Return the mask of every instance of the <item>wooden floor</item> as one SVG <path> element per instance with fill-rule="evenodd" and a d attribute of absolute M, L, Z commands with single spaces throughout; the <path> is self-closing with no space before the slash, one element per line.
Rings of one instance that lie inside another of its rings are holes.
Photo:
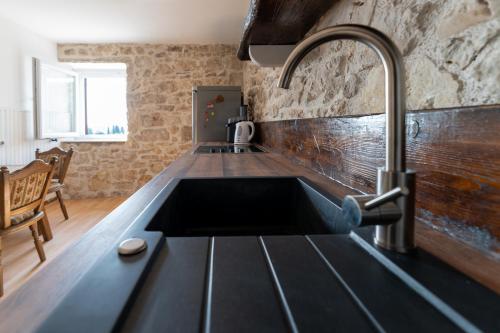
<path fill-rule="evenodd" d="M 122 197 L 116 197 L 112 198 L 87 199 L 75 200 L 65 200 L 70 219 L 65 221 L 57 201 L 47 204 L 47 213 L 52 229 L 54 237 L 51 241 L 43 244 L 47 259 L 44 263 L 40 263 L 29 229 L 23 230 L 7 236 L 3 238 L 3 256 L 2 261 L 4 269 L 4 286 L 5 292 L 4 297 L 12 292 L 24 283 L 31 277 L 38 272 L 49 262 L 79 239 L 85 233 L 98 223 L 108 214 L 121 203 L 126 199 Z"/>

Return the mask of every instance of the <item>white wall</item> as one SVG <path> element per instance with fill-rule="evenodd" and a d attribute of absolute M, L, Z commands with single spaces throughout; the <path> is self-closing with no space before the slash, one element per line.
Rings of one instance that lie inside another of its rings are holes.
<path fill-rule="evenodd" d="M 55 43 L 5 19 L 0 17 L 0 140 L 5 142 L 0 148 L 0 165 L 24 165 L 34 158 L 34 149 L 39 148 L 45 150 L 56 144 L 43 140 L 35 140 L 34 130 L 33 97 L 32 57 L 36 57 L 48 62 L 57 62 L 57 48 Z"/>

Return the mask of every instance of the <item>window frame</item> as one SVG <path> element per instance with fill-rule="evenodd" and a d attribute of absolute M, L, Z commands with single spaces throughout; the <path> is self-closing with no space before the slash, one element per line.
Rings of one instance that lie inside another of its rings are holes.
<path fill-rule="evenodd" d="M 78 73 L 72 70 L 67 66 L 45 62 L 37 58 L 33 58 L 33 95 L 34 93 L 33 103 L 36 132 L 37 139 L 45 139 L 66 138 L 79 136 L 79 117 L 81 100 L 79 82 L 79 77 Z M 44 132 L 44 123 L 46 116 L 43 109 L 42 84 L 42 67 L 46 67 L 52 70 L 66 74 L 74 77 L 75 79 L 74 104 L 75 102 L 74 119 L 74 131 L 60 132 Z"/>

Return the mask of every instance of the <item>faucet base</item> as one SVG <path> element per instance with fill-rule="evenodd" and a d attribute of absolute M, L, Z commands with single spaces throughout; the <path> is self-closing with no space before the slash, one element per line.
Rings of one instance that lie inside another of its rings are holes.
<path fill-rule="evenodd" d="M 397 187 L 405 187 L 409 190 L 407 195 L 402 196 L 395 201 L 402 214 L 400 219 L 395 223 L 388 225 L 377 225 L 375 231 L 374 243 L 380 247 L 402 253 L 408 253 L 415 249 L 414 228 L 415 202 L 415 172 L 410 170 L 404 172 L 394 171 L 387 171 L 383 168 L 379 168 L 377 180 L 377 194 L 380 195 L 389 191 Z"/>
<path fill-rule="evenodd" d="M 400 253 L 405 254 L 413 253 L 416 249 L 416 246 L 410 247 L 403 247 L 393 246 L 389 244 L 386 242 L 380 242 L 375 236 L 373 240 L 373 241 L 376 246 L 384 249 Z"/>

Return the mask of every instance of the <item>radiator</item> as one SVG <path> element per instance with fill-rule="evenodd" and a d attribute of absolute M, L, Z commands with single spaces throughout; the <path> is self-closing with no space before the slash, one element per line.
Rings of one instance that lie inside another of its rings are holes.
<path fill-rule="evenodd" d="M 46 140 L 35 140 L 35 128 L 33 116 L 33 112 L 0 107 L 0 165 L 6 165 L 12 167 L 17 167 L 25 165 L 34 159 L 36 147 L 43 151 L 52 148 L 59 143 Z"/>

